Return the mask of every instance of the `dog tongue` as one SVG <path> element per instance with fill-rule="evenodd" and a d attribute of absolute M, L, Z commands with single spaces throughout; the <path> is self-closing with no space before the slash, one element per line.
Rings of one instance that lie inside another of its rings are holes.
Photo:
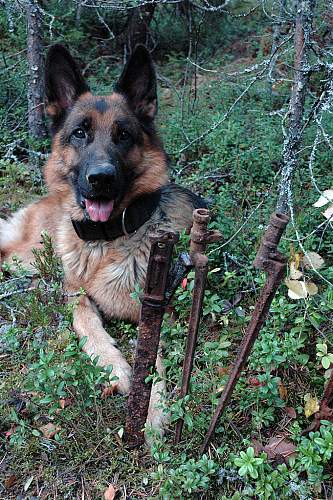
<path fill-rule="evenodd" d="M 95 222 L 104 222 L 108 220 L 113 209 L 114 204 L 114 200 L 108 201 L 101 201 L 95 200 L 85 199 L 86 209 L 88 213 L 91 220 Z"/>

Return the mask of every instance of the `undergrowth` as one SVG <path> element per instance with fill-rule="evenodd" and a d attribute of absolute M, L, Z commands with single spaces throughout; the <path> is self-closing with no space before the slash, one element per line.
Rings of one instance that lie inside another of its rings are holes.
<path fill-rule="evenodd" d="M 257 83 L 238 104 L 225 122 L 212 133 L 185 149 L 187 142 L 199 136 L 224 114 L 243 88 L 242 78 L 224 79 L 223 70 L 243 67 L 245 57 L 253 64 L 259 59 L 267 32 L 267 20 L 254 14 L 240 35 L 236 19 L 222 25 L 209 43 L 209 30 L 203 34 L 202 56 L 207 69 L 217 69 L 219 74 L 203 72 L 195 94 L 187 87 L 183 104 L 165 83 L 171 81 L 180 96 L 184 57 L 179 51 L 184 39 L 183 27 L 177 21 L 168 34 L 168 18 L 163 18 L 158 69 L 161 78 L 159 128 L 170 157 L 172 179 L 204 195 L 211 203 L 213 218 L 210 226 L 223 232 L 223 241 L 209 246 L 210 270 L 189 396 L 180 401 L 174 388 L 180 383 L 193 280 L 192 273 L 176 293 L 171 313 L 164 320 L 162 331 L 166 354 L 165 361 L 169 394 L 170 430 L 163 439 L 156 439 L 150 454 L 144 448 L 130 452 L 122 444 L 126 399 L 104 389 L 112 374 L 112 366 L 102 369 L 84 353 L 72 330 L 72 311 L 76 296 L 69 301 L 63 289 L 61 265 L 54 254 L 50 238 L 45 234 L 43 249 L 35 252 L 36 268 L 28 272 L 17 262 L 15 266 L 3 266 L 0 287 L 0 443 L 3 454 L 0 460 L 0 498 L 7 498 L 101 498 L 109 483 L 116 485 L 120 498 L 199 498 L 240 499 L 329 498 L 332 493 L 332 472 L 333 432 L 332 423 L 323 420 L 318 431 L 302 434 L 311 422 L 316 405 L 322 394 L 333 356 L 332 314 L 333 293 L 326 281 L 333 280 L 331 232 L 317 229 L 322 220 L 322 214 L 312 206 L 318 197 L 306 166 L 308 151 L 304 150 L 301 167 L 295 179 L 295 220 L 306 251 L 317 251 L 326 260 L 320 276 L 310 269 L 308 275 L 318 286 L 318 294 L 304 300 L 291 301 L 284 285 L 279 288 L 268 317 L 251 354 L 249 365 L 240 378 L 228 409 L 218 425 L 212 446 L 206 455 L 200 456 L 199 451 L 212 414 L 215 409 L 265 277 L 252 266 L 259 242 L 275 203 L 283 138 L 279 111 L 285 109 L 289 93 L 288 84 L 282 84 L 279 93 L 271 93 L 265 81 Z M 20 79 L 8 76 L 1 94 L 4 101 L 0 164 L 1 210 L 4 216 L 44 192 L 39 173 L 27 168 L 27 156 L 24 149 L 29 147 L 25 122 L 24 77 Z M 56 19 L 57 42 L 65 36 L 73 42 L 74 54 L 82 43 L 87 57 L 96 58 L 99 50 L 89 42 L 86 34 L 91 28 L 88 13 L 80 29 L 73 26 L 72 11 Z M 119 74 L 120 64 L 111 64 L 103 59 L 92 66 L 88 76 L 94 89 L 107 93 L 113 76 Z M 333 180 L 330 156 L 326 144 L 320 144 L 313 168 L 320 190 L 331 188 Z M 132 363 L 136 326 L 113 320 L 107 327 Z M 300 252 L 294 228 L 291 224 L 280 246 L 290 261 Z M 183 440 L 176 447 L 173 443 L 174 423 L 179 418 L 184 418 Z M 16 50 L 23 49 L 24 29 L 18 20 Z M 284 447 L 273 456 L 271 438 L 279 438 Z M 10 32 L 3 41 L 8 53 L 15 36 Z M 173 36 L 175 45 L 174 52 L 163 53 Z M 8 110 L 13 95 L 18 97 L 18 105 Z M 189 239 L 183 234 L 179 247 L 186 248 Z M 49 145 L 32 145 L 38 151 L 45 151 Z M 314 133 L 310 126 L 305 140 L 310 141 Z M 18 65 L 24 74 L 25 63 L 23 58 Z M 1 26 L 5 32 L 6 20 L 2 13 Z M 218 39 L 225 33 L 223 50 Z M 14 124 L 20 119 L 23 123 L 16 130 Z"/>

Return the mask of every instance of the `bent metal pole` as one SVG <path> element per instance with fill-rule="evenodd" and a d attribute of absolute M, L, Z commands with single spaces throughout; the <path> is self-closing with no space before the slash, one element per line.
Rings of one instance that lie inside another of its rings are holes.
<path fill-rule="evenodd" d="M 200 452 L 204 453 L 214 434 L 219 419 L 226 408 L 230 400 L 235 386 L 247 361 L 254 343 L 265 321 L 272 301 L 275 295 L 277 289 L 285 274 L 286 264 L 286 258 L 277 250 L 277 246 L 288 223 L 289 217 L 283 214 L 273 214 L 270 219 L 270 223 L 265 233 L 254 263 L 256 268 L 266 271 L 268 275 L 266 282 L 257 301 L 250 323 L 243 338 L 239 352 L 226 385 L 223 391 L 218 405 L 213 416 L 202 446 Z"/>

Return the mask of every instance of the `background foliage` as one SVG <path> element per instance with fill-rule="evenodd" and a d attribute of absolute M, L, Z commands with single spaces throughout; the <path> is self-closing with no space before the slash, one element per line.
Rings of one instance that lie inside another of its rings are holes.
<path fill-rule="evenodd" d="M 322 358 L 333 353 L 332 226 L 313 205 L 321 191 L 332 187 L 331 149 L 322 139 L 308 168 L 317 127 L 314 122 L 306 131 L 301 163 L 294 182 L 294 225 L 290 225 L 281 246 L 291 261 L 304 250 L 319 252 L 326 264 L 319 272 L 305 271 L 319 288 L 318 294 L 305 300 L 291 301 L 283 284 L 279 290 L 266 323 L 251 355 L 250 364 L 239 381 L 233 400 L 220 423 L 210 454 L 199 457 L 197 453 L 265 277 L 251 267 L 263 230 L 275 205 L 283 140 L 283 124 L 288 105 L 292 74 L 292 39 L 277 62 L 275 81 L 268 81 L 267 72 L 256 78 L 257 70 L 243 71 L 260 64 L 271 55 L 272 38 L 278 14 L 277 2 L 260 4 L 242 0 L 229 3 L 228 10 L 183 9 L 185 2 L 157 5 L 149 30 L 159 78 L 160 92 L 159 128 L 169 155 L 171 178 L 210 199 L 214 216 L 212 226 L 222 231 L 225 241 L 210 248 L 211 268 L 190 397 L 177 401 L 175 387 L 179 383 L 193 277 L 177 292 L 174 306 L 177 318 L 165 318 L 164 331 L 171 422 L 184 416 L 186 427 L 183 441 L 177 448 L 172 444 L 173 430 L 154 445 L 151 456 L 144 450 L 129 452 L 121 445 L 126 399 L 105 394 L 103 384 L 109 375 L 83 353 L 71 330 L 71 310 L 61 285 L 62 272 L 49 239 L 45 235 L 45 250 L 36 257 L 37 286 L 32 289 L 30 276 L 19 266 L 16 270 L 4 266 L 0 287 L 0 448 L 0 498 L 99 498 L 111 482 L 118 490 L 119 498 L 318 498 L 332 498 L 333 423 L 323 422 L 319 431 L 303 436 L 302 432 L 311 422 L 311 408 L 321 396 L 329 366 Z M 50 148 L 50 140 L 30 141 L 27 124 L 27 102 L 26 21 L 22 3 L 7 1 L 0 11 L 1 74 L 0 147 L 0 215 L 4 216 L 45 192 L 40 167 Z M 109 93 L 124 61 L 124 44 L 121 40 L 129 12 L 122 10 L 82 7 L 78 16 L 78 2 L 52 0 L 42 5 L 45 48 L 56 42 L 68 44 L 95 93 Z M 316 6 L 315 41 L 320 48 L 330 44 L 333 14 L 322 0 Z M 135 326 L 113 321 L 107 326 L 132 361 Z M 306 109 L 307 114 L 321 90 L 325 75 L 319 71 L 312 76 Z M 274 455 L 267 446 L 278 435 L 285 447 Z M 323 126 L 329 138 L 332 132 L 330 108 L 323 116 Z M 285 21 L 283 36 L 287 39 L 293 23 Z M 36 169 L 28 164 L 33 153 Z"/>

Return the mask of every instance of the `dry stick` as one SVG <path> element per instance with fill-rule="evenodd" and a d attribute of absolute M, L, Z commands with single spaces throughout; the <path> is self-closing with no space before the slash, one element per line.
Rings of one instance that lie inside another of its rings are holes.
<path fill-rule="evenodd" d="M 246 364 L 252 348 L 266 319 L 272 301 L 279 285 L 284 277 L 286 265 L 286 260 L 276 248 L 289 221 L 288 211 L 291 197 L 291 188 L 292 176 L 297 165 L 298 161 L 303 129 L 302 120 L 304 113 L 304 103 L 309 74 L 307 63 L 307 54 L 310 38 L 314 5 L 314 0 L 306 0 L 298 3 L 298 8 L 296 16 L 295 36 L 294 40 L 295 50 L 295 72 L 290 104 L 290 118 L 288 135 L 285 141 L 282 160 L 282 179 L 280 184 L 279 195 L 275 214 L 272 214 L 268 228 L 265 233 L 254 263 L 255 268 L 264 270 L 268 273 L 268 277 L 257 302 L 233 368 L 212 419 L 200 451 L 202 454 L 206 449 L 214 434 L 219 419 L 230 401 L 233 391 L 242 371 Z"/>
<path fill-rule="evenodd" d="M 144 443 L 144 427 L 147 419 L 152 383 L 146 383 L 147 377 L 151 375 L 151 371 L 155 366 L 159 343 L 161 326 L 166 304 L 166 289 L 169 269 L 174 245 L 179 237 L 173 232 L 157 231 L 151 238 L 152 245 L 148 264 L 145 287 L 140 316 L 138 340 L 136 351 L 131 390 L 129 395 L 124 437 L 128 447 L 135 447 Z"/>

